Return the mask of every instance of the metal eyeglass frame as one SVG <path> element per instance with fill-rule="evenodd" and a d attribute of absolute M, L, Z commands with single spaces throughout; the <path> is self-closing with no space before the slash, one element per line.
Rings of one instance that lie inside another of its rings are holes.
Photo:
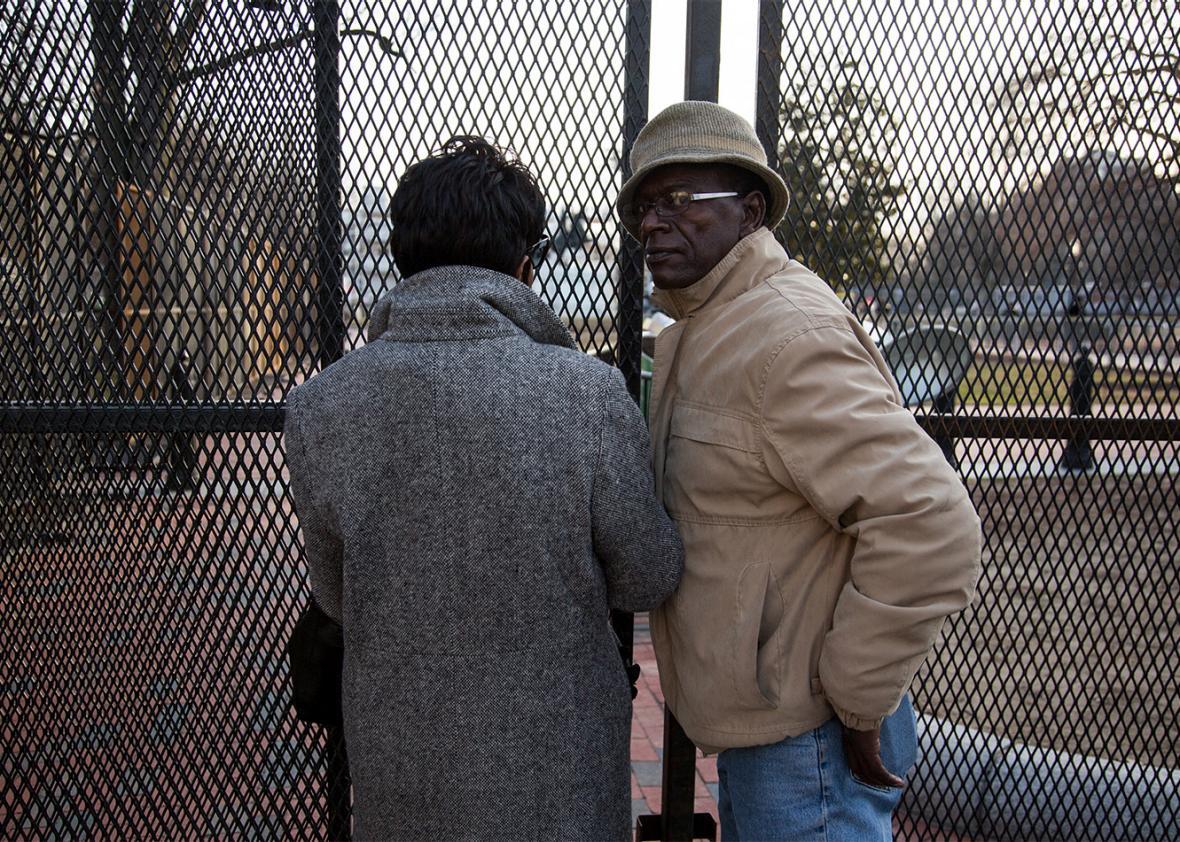
<path fill-rule="evenodd" d="M 704 193 L 694 193 L 674 189 L 652 201 L 638 202 L 633 206 L 632 213 L 636 221 L 642 220 L 650 210 L 654 210 L 658 218 L 668 218 L 682 214 L 693 202 L 713 199 L 738 197 L 744 194 L 735 191 Z M 687 200 L 681 205 L 675 205 L 670 203 L 672 196 L 686 196 Z"/>
<path fill-rule="evenodd" d="M 546 235 L 542 235 L 542 237 L 526 249 L 525 255 L 530 261 L 535 273 L 546 257 L 551 246 L 551 238 Z"/>

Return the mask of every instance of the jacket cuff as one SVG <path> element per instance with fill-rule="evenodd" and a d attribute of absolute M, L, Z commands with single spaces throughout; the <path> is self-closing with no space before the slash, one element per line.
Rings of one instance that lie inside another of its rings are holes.
<path fill-rule="evenodd" d="M 885 717 L 871 718 L 861 717 L 832 704 L 833 709 L 841 722 L 847 729 L 864 731 L 876 729 L 880 727 Z"/>

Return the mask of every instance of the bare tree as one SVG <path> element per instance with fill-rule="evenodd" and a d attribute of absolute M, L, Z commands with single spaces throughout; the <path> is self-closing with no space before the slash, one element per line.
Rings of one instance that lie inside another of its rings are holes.
<path fill-rule="evenodd" d="M 1158 166 L 1174 181 L 1180 178 L 1180 18 L 1172 2 L 1103 6 L 1102 14 L 1115 16 L 1118 30 L 1126 35 L 1110 41 L 1111 26 L 1092 26 L 1083 20 L 1075 32 L 1063 33 L 1060 45 L 1041 45 L 998 89 L 993 103 L 1007 116 L 999 138 L 1004 150 L 1016 156 L 1036 154 L 1066 142 L 1076 148 L 1058 148 L 1052 156 L 1076 154 L 1087 147 L 1093 150 L 1128 150 Z"/>
<path fill-rule="evenodd" d="M 8 173 L 9 205 L 36 187 L 46 192 L 41 210 L 54 214 L 61 200 L 82 202 L 78 219 L 86 222 L 78 259 L 85 273 L 79 295 L 96 318 L 80 343 L 102 374 L 83 380 L 92 399 L 141 398 L 163 362 L 155 359 L 158 258 L 150 229 L 162 227 L 160 197 L 182 197 L 216 216 L 227 233 L 249 217 L 252 230 L 287 238 L 287 230 L 311 224 L 312 213 L 302 202 L 312 170 L 311 121 L 273 120 L 280 111 L 233 114 L 235 71 L 287 51 L 293 67 L 310 67 L 314 25 L 305 5 L 293 5 L 280 15 L 260 6 L 244 8 L 201 0 L 65 0 L 32 4 L 0 3 L 0 79 L 0 140 L 6 168 L 25 168 Z M 339 34 L 373 39 L 384 53 L 397 55 L 388 39 L 371 30 L 352 26 Z M 298 70 L 265 76 L 302 99 Z M 37 169 L 48 159 L 79 170 L 76 174 Z M 67 49 L 81 36 L 84 50 Z M 24 209 L 30 218 L 39 211 L 36 204 Z M 37 273 L 30 267 L 21 274 L 32 279 Z M 252 142 L 251 137 L 268 137 L 269 143 Z"/>

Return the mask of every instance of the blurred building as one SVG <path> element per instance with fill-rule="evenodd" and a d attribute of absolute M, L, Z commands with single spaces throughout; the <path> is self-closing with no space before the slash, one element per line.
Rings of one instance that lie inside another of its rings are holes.
<path fill-rule="evenodd" d="M 903 281 L 911 304 L 926 307 L 960 307 L 971 311 L 1045 315 L 1062 312 L 1081 298 L 1092 311 L 1146 311 L 1180 315 L 1180 185 L 1157 176 L 1150 165 L 1103 152 L 1083 157 L 1060 159 L 1046 174 L 1025 187 L 991 203 L 970 196 L 945 213 L 934 226 L 922 252 L 905 273 Z"/>

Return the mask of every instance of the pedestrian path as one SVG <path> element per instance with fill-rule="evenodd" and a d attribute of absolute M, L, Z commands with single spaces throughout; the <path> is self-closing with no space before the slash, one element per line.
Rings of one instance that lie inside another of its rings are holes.
<path fill-rule="evenodd" d="M 658 670 L 651 642 L 646 615 L 640 614 L 635 618 L 634 659 L 642 667 L 633 709 L 631 740 L 631 790 L 633 822 L 640 815 L 659 812 L 661 808 L 662 745 L 663 737 L 664 701 L 659 685 Z M 716 756 L 705 758 L 697 751 L 695 812 L 709 812 L 717 819 L 717 783 Z"/>
<path fill-rule="evenodd" d="M 647 614 L 637 614 L 635 618 L 634 643 L 634 660 L 642 667 L 633 708 L 631 739 L 631 783 L 632 827 L 639 815 L 659 813 L 661 809 L 661 790 L 664 701 L 659 684 L 658 669 L 651 642 Z M 715 756 L 704 757 L 698 750 L 695 777 L 695 812 L 708 812 L 717 820 L 718 779 Z M 943 839 L 955 842 L 971 842 L 962 837 L 933 828 L 916 818 L 900 821 L 894 817 L 894 839 L 900 842 L 919 842 L 932 839 Z"/>

